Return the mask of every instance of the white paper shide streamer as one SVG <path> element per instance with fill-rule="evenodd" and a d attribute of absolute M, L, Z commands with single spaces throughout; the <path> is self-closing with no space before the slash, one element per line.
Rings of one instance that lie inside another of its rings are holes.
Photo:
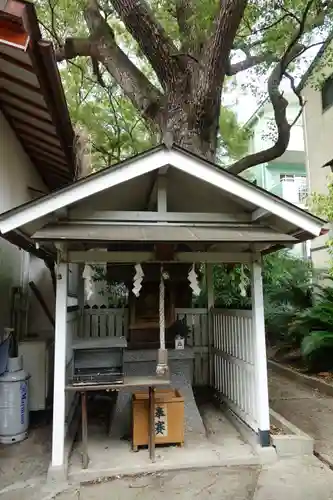
<path fill-rule="evenodd" d="M 199 296 L 201 292 L 201 290 L 198 282 L 198 278 L 197 274 L 195 270 L 195 266 L 194 263 L 188 274 L 188 278 L 190 285 L 191 290 L 192 288 L 193 293 L 195 296 Z"/>
<path fill-rule="evenodd" d="M 137 297 L 139 297 L 141 288 L 142 288 L 142 282 L 144 275 L 144 273 L 141 265 L 140 264 L 136 264 L 135 267 L 135 274 L 133 280 L 133 286 L 132 290 L 133 294 Z"/>
<path fill-rule="evenodd" d="M 94 267 L 87 262 L 85 265 L 82 275 L 82 276 L 84 280 L 85 296 L 86 300 L 90 300 L 94 292 L 95 286 L 93 277 L 95 272 Z M 96 265 L 103 270 L 106 275 L 107 269 L 107 264 L 104 262 L 99 264 L 94 264 Z M 91 249 L 88 251 L 106 251 L 107 253 L 107 249 L 103 248 L 99 249 Z"/>
<path fill-rule="evenodd" d="M 84 280 L 85 294 L 86 299 L 89 300 L 93 294 L 93 271 L 90 265 L 86 263 L 83 271 L 82 276 Z"/>
<path fill-rule="evenodd" d="M 246 297 L 247 295 L 247 282 L 248 280 L 245 273 L 244 267 L 242 264 L 240 271 L 240 280 L 239 284 L 240 294 L 242 297 Z"/>

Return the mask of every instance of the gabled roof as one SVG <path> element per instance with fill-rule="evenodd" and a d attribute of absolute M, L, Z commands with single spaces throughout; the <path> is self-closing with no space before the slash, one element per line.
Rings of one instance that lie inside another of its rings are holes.
<path fill-rule="evenodd" d="M 291 230 L 287 233 L 303 240 L 318 236 L 321 232 L 325 222 L 305 211 L 235 175 L 200 157 L 176 146 L 169 149 L 162 145 L 124 161 L 119 164 L 89 176 L 48 195 L 8 211 L 0 216 L 0 232 L 5 235 L 17 230 L 21 231 L 25 226 L 54 212 L 97 195 L 101 196 L 104 191 L 122 185 L 126 188 L 126 183 L 130 181 L 167 166 L 182 172 L 191 178 L 195 178 L 204 184 L 213 186 L 221 195 L 226 194 L 246 207 L 250 217 L 253 222 L 268 214 L 285 223 Z M 200 186 L 196 195 L 200 197 Z"/>
<path fill-rule="evenodd" d="M 56 62 L 52 43 L 42 40 L 34 4 L 23 0 L 1 0 L 0 5 L 0 108 L 22 145 L 24 149 L 39 172 L 46 185 L 50 190 L 58 188 L 67 184 L 73 180 L 75 172 L 74 134 L 59 73 Z"/>

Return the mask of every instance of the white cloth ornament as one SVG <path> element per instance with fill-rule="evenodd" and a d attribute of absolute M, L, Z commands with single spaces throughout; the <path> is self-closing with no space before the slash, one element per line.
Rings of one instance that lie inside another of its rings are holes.
<path fill-rule="evenodd" d="M 84 280 L 85 292 L 86 299 L 89 300 L 93 294 L 93 290 L 92 267 L 87 264 L 86 263 L 83 271 L 82 276 Z"/>
<path fill-rule="evenodd" d="M 247 278 L 244 271 L 244 267 L 242 266 L 241 265 L 240 276 L 240 282 L 239 284 L 240 294 L 242 297 L 246 297 L 247 295 L 246 284 L 247 286 Z"/>
<path fill-rule="evenodd" d="M 135 267 L 135 272 L 136 270 L 133 280 L 133 286 L 132 290 L 133 294 L 137 297 L 139 296 L 142 285 L 141 285 L 144 275 L 143 269 L 142 268 L 140 264 L 136 264 Z"/>
<path fill-rule="evenodd" d="M 195 268 L 194 263 L 191 269 L 188 274 L 188 278 L 190 285 L 191 288 L 195 296 L 199 296 L 201 292 L 200 287 L 198 281 L 198 277 L 195 271 Z"/>
<path fill-rule="evenodd" d="M 95 288 L 95 286 L 93 278 L 94 274 L 94 270 L 92 266 L 87 263 L 86 263 L 83 271 L 82 276 L 84 280 L 85 296 L 86 300 L 89 300 L 92 296 L 94 292 Z M 107 270 L 107 263 L 103 262 L 97 265 L 106 274 Z M 103 248 L 99 249 L 97 248 L 95 249 L 91 249 L 87 252 L 97 251 L 95 250 L 102 251 L 106 251 L 107 253 L 107 249 Z"/>

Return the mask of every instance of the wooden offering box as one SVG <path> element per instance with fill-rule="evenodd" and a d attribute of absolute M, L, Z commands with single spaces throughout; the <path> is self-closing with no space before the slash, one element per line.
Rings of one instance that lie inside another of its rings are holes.
<path fill-rule="evenodd" d="M 154 419 L 155 435 L 155 444 L 177 444 L 183 447 L 184 441 L 184 400 L 179 391 L 172 389 L 156 390 L 155 397 Z M 133 435 L 132 448 L 136 452 L 139 446 L 148 446 L 148 440 L 149 413 L 148 396 L 148 391 L 141 391 L 133 394 L 132 402 L 133 422 Z"/>

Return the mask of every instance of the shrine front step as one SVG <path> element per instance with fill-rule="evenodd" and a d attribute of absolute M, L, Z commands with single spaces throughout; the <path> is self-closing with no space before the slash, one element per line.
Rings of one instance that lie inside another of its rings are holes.
<path fill-rule="evenodd" d="M 171 387 L 178 390 L 184 399 L 185 431 L 185 442 L 190 439 L 192 441 L 205 439 L 206 434 L 204 425 L 195 400 L 192 388 L 192 382 L 193 378 L 192 373 L 194 353 L 192 349 L 188 347 L 183 350 L 168 350 Z M 132 390 L 119 392 L 110 430 L 110 436 L 115 439 L 126 438 L 131 435 L 131 420 Z M 125 375 L 130 376 L 150 376 L 155 375 L 156 369 L 157 352 L 154 350 L 138 350 L 136 351 L 125 351 L 124 356 L 124 367 Z"/>

